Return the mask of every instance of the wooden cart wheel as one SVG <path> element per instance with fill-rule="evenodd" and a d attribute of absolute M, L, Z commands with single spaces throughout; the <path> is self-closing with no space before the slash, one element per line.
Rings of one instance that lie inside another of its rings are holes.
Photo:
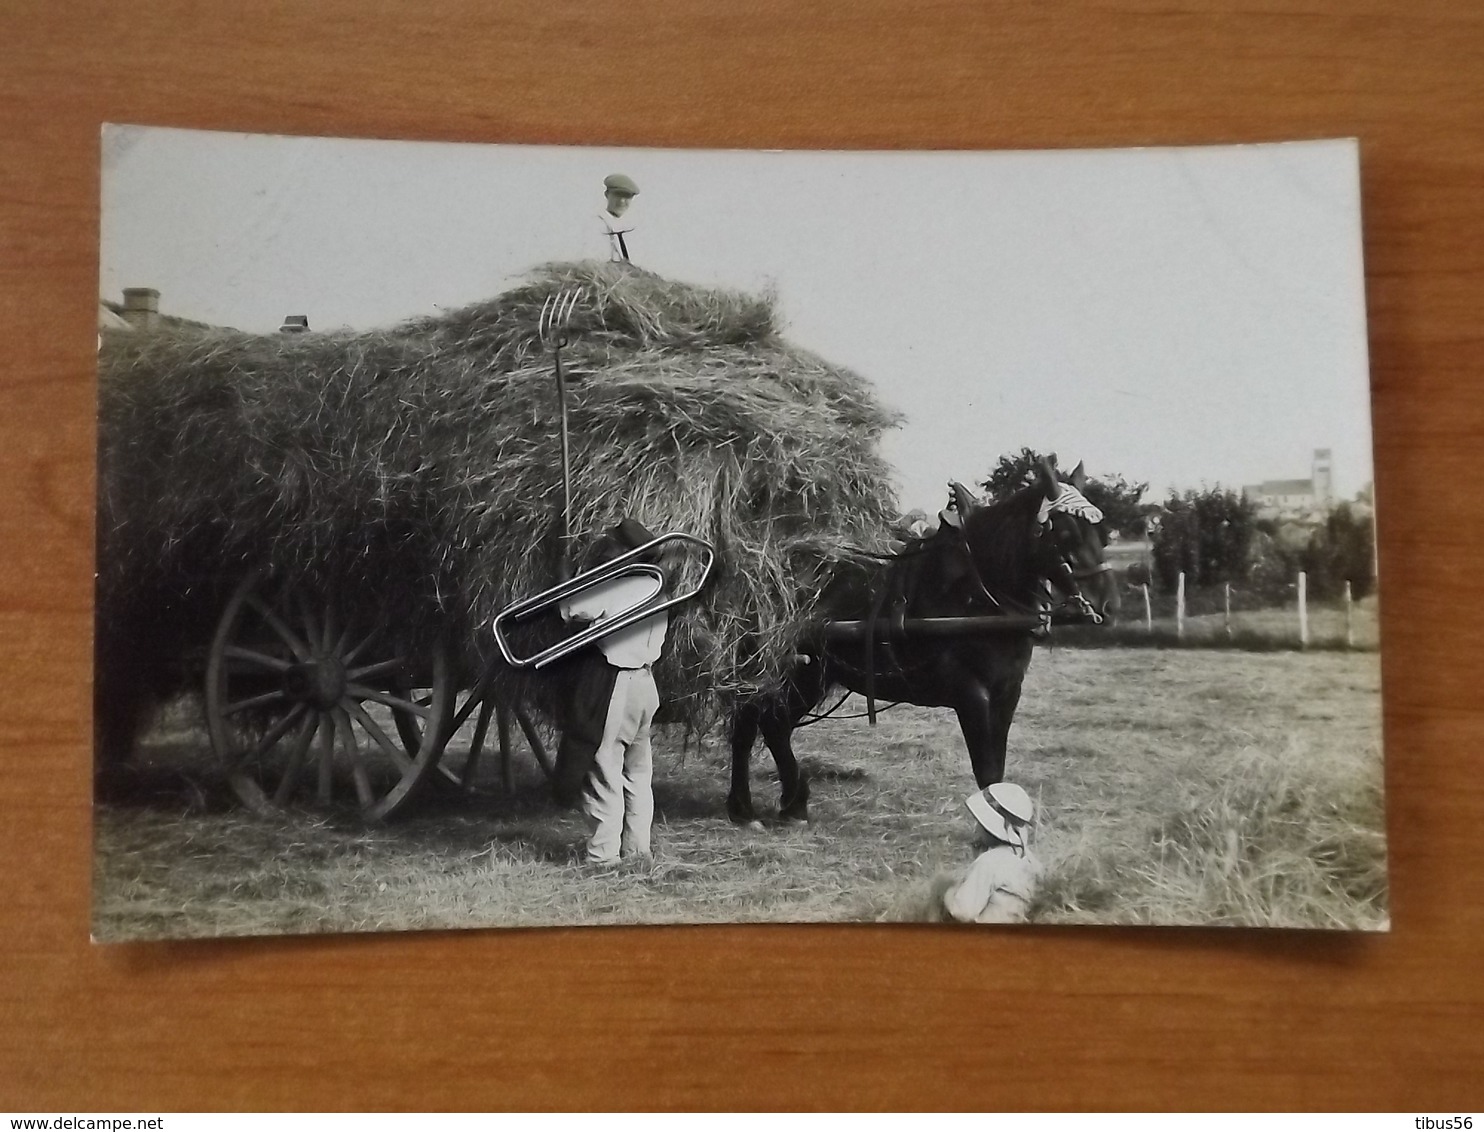
<path fill-rule="evenodd" d="M 270 594 L 256 574 L 243 578 L 228 601 L 211 645 L 206 676 L 206 714 L 212 745 L 238 798 L 255 811 L 274 812 L 311 789 L 322 806 L 352 795 L 362 818 L 382 821 L 411 797 L 437 764 L 448 729 L 451 691 L 449 652 L 440 644 L 425 658 L 412 658 L 383 626 L 363 627 L 338 613 L 333 602 L 299 593 Z M 393 720 L 401 714 L 418 722 L 416 744 L 399 743 Z M 418 684 L 427 690 L 415 703 L 403 689 Z"/>
<path fill-rule="evenodd" d="M 497 701 L 482 683 L 473 689 L 456 691 L 443 753 L 430 780 L 436 785 L 465 793 L 474 792 L 489 741 L 492 723 L 497 738 L 502 786 L 508 792 L 513 786 L 513 762 L 512 719 L 519 725 L 538 765 L 549 781 L 554 773 L 552 762 L 536 725 L 525 710 Z M 409 750 L 416 749 L 422 738 L 420 719 L 404 711 L 398 711 L 394 713 L 400 737 Z M 409 699 L 420 705 L 430 703 L 431 689 L 417 689 L 407 693 Z"/>

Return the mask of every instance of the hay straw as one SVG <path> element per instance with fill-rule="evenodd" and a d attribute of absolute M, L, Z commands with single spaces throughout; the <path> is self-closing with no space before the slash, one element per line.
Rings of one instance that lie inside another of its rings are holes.
<path fill-rule="evenodd" d="M 567 284 L 586 287 L 567 347 L 575 535 L 589 539 L 627 513 L 655 531 L 682 530 L 713 540 L 719 550 L 720 572 L 703 597 L 673 619 L 661 685 L 685 718 L 704 724 L 735 694 L 775 685 L 798 631 L 816 617 L 820 584 L 858 549 L 883 550 L 897 509 L 878 436 L 897 423 L 861 377 L 790 345 L 777 335 L 772 298 L 690 287 L 618 264 L 548 264 L 523 285 L 488 302 L 376 332 L 256 336 L 233 332 L 110 336 L 100 363 L 99 666 L 164 662 L 204 650 L 226 593 L 246 569 L 258 567 L 380 619 L 422 646 L 444 632 L 459 644 L 471 668 L 495 652 L 486 627 L 499 608 L 554 583 L 561 487 L 557 405 L 550 355 L 539 344 L 536 321 L 546 297 Z"/>

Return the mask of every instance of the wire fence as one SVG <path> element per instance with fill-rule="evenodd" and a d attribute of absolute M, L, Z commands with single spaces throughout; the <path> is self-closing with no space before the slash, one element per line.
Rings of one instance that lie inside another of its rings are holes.
<path fill-rule="evenodd" d="M 1309 595 L 1306 576 L 1299 572 L 1288 586 L 1246 587 L 1234 584 L 1186 588 L 1182 574 L 1174 593 L 1158 593 L 1146 584 L 1125 583 L 1121 592 L 1121 609 L 1116 624 L 1092 632 L 1080 631 L 1062 635 L 1081 644 L 1113 643 L 1261 649 L 1372 650 L 1379 648 L 1379 616 L 1375 597 L 1354 601 L 1347 584 L 1340 598 L 1317 602 Z"/>

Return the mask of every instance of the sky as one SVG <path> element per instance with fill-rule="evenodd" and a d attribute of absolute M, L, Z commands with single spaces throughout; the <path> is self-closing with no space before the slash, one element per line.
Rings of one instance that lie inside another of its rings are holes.
<path fill-rule="evenodd" d="M 313 329 L 378 327 L 495 296 L 544 261 L 608 257 L 600 223 L 605 175 L 622 171 L 638 183 L 629 248 L 635 264 L 689 283 L 776 292 L 785 338 L 864 375 L 908 423 L 882 440 L 905 508 L 940 509 L 948 480 L 982 481 L 1001 455 L 1029 446 L 1097 474 L 1150 482 L 1152 499 L 1170 490 L 1308 477 L 1314 448 L 1332 448 L 1336 492 L 1348 498 L 1372 480 L 1357 145 L 1349 140 L 1241 146 L 1041 152 L 764 152 L 516 146 L 297 138 L 110 125 L 104 132 L 99 295 L 118 301 L 125 286 L 157 287 L 165 313 L 251 331 L 274 332 L 288 314 L 306 314 Z"/>

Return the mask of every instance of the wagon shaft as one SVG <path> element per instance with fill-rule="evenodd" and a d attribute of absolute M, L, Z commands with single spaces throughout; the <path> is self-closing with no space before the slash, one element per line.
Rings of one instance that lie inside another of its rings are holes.
<path fill-rule="evenodd" d="M 999 615 L 932 618 L 917 618 L 895 621 L 884 618 L 873 621 L 832 621 L 822 626 L 820 636 L 824 642 L 863 642 L 870 637 L 876 640 L 899 641 L 911 639 L 956 637 L 1030 631 L 1042 626 L 1041 618 L 1028 615 Z"/>

